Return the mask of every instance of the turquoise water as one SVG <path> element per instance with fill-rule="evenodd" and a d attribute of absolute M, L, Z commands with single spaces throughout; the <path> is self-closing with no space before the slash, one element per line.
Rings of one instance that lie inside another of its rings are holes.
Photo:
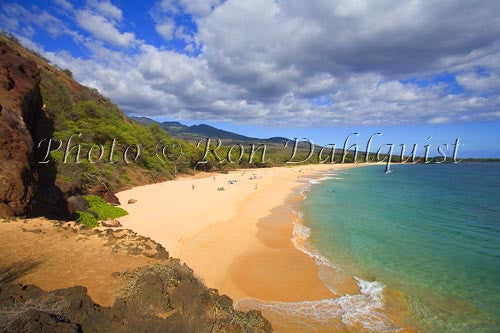
<path fill-rule="evenodd" d="M 500 163 L 461 163 L 456 164 L 408 165 L 394 166 L 394 173 L 384 174 L 384 166 L 372 166 L 340 171 L 334 177 L 312 187 L 301 207 L 304 214 L 304 224 L 310 228 L 310 243 L 333 263 L 355 276 L 371 281 L 376 280 L 388 288 L 402 291 L 410 311 L 409 322 L 426 332 L 500 332 Z"/>

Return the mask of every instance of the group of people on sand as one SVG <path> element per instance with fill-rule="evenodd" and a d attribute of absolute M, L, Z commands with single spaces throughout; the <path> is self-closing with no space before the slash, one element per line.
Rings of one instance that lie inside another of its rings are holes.
<path fill-rule="evenodd" d="M 263 178 L 261 177 L 263 176 L 257 177 L 256 174 L 254 174 L 249 178 L 247 179 L 252 180 Z M 222 186 L 217 188 L 217 191 L 222 191 L 226 189 Z M 234 184 L 238 181 L 235 180 L 231 180 L 227 182 L 230 184 Z M 258 188 L 258 184 L 255 184 L 254 190 L 257 190 Z M 192 190 L 196 190 L 194 189 L 196 188 L 194 184 L 192 184 Z M 244 171 L 240 174 L 243 176 L 245 175 L 245 171 Z M 216 179 L 215 175 L 213 178 L 214 182 Z"/>

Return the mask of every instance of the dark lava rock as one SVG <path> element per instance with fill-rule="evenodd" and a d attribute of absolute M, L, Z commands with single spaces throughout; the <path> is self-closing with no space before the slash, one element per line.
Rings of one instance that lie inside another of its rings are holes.
<path fill-rule="evenodd" d="M 101 222 L 102 226 L 107 227 L 119 227 L 123 226 L 121 224 L 118 220 L 111 219 L 106 220 Z"/>
<path fill-rule="evenodd" d="M 167 313 L 172 314 L 166 319 L 179 328 L 178 332 L 239 332 L 243 333 L 272 332 L 271 324 L 257 311 L 242 312 L 234 309 L 230 298 L 224 295 L 220 296 L 216 290 L 207 288 L 200 280 L 195 277 L 192 270 L 185 265 L 181 265 L 178 259 L 169 259 L 161 263 L 139 268 L 135 270 L 120 274 L 126 285 L 119 296 L 117 302 L 122 302 L 132 309 L 145 315 L 155 315 Z"/>
<path fill-rule="evenodd" d="M 88 210 L 89 206 L 88 202 L 81 196 L 72 196 L 67 199 L 67 209 L 70 214 L 71 214 L 76 211 L 84 211 Z"/>
<path fill-rule="evenodd" d="M 119 200 L 113 192 L 109 191 L 105 192 L 102 196 L 104 200 L 113 205 L 120 205 L 120 201 Z"/>
<path fill-rule="evenodd" d="M 79 286 L 47 292 L 31 285 L 0 283 L 0 332 L 48 332 L 55 333 L 78 332 L 132 332 L 136 333 L 147 332 L 208 332 L 263 333 L 272 331 L 270 323 L 257 311 L 242 312 L 235 310 L 229 297 L 218 295 L 216 290 L 207 288 L 196 278 L 188 267 L 180 264 L 178 260 L 171 259 L 161 264 L 146 266 L 129 272 L 113 274 L 113 277 L 123 279 L 126 285 L 111 307 L 103 307 L 97 304 L 88 296 L 86 288 Z"/>
<path fill-rule="evenodd" d="M 60 181 L 55 181 L 55 184 L 65 196 L 75 196 L 84 194 L 81 183 L 68 182 Z"/>
<path fill-rule="evenodd" d="M 113 205 L 120 205 L 120 201 L 119 200 L 114 193 L 109 190 L 109 189 L 102 185 L 98 185 L 96 186 L 95 186 L 89 190 L 89 193 L 97 195 L 104 199 L 107 202 Z"/>
<path fill-rule="evenodd" d="M 33 143 L 31 132 L 42 107 L 42 99 L 39 86 L 40 80 L 40 72 L 35 63 L 22 57 L 4 43 L 0 41 L 0 98 L 2 105 L 0 117 L 0 217 L 18 216 L 27 214 L 32 206 L 32 201 L 37 185 L 34 168 Z"/>
<path fill-rule="evenodd" d="M 36 163 L 42 160 L 39 155 L 39 151 L 34 149 L 42 140 L 51 137 L 53 132 L 53 119 L 44 110 L 40 87 L 41 76 L 39 68 L 35 62 L 21 55 L 6 43 L 0 40 L 0 99 L 2 106 L 0 113 L 0 217 L 21 216 L 42 216 L 65 219 L 70 218 L 66 208 L 66 202 L 59 188 L 54 185 L 56 169 L 54 163 Z"/>

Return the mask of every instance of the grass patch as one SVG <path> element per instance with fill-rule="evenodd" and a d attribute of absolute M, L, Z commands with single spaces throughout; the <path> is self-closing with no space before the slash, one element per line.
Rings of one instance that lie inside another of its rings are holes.
<path fill-rule="evenodd" d="M 123 216 L 128 215 L 128 212 L 122 208 L 113 206 L 100 197 L 95 195 L 85 195 L 84 198 L 89 204 L 89 210 L 95 212 L 97 215 L 97 220 L 115 219 Z"/>
<path fill-rule="evenodd" d="M 122 208 L 113 206 L 100 197 L 95 195 L 85 195 L 84 198 L 88 203 L 89 207 L 88 211 L 75 211 L 76 217 L 76 222 L 83 224 L 89 228 L 93 228 L 99 226 L 99 221 L 109 219 L 115 219 L 124 216 L 128 214 L 128 212 Z"/>
<path fill-rule="evenodd" d="M 95 216 L 88 212 L 82 211 L 75 211 L 76 217 L 77 215 L 76 220 L 77 222 L 85 225 L 86 227 L 91 228 L 97 227 L 99 225 L 98 221 L 95 217 Z"/>

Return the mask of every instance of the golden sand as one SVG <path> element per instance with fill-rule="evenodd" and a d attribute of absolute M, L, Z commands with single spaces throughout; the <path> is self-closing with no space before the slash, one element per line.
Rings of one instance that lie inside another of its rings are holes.
<path fill-rule="evenodd" d="M 322 176 L 326 171 L 335 171 L 360 166 L 359 164 L 336 164 L 239 170 L 223 174 L 199 174 L 195 177 L 185 177 L 172 181 L 138 187 L 118 193 L 118 197 L 129 215 L 119 219 L 123 225 L 162 244 L 175 257 L 179 258 L 192 268 L 199 277 L 210 287 L 215 288 L 237 301 L 251 299 L 262 301 L 295 302 L 331 299 L 342 295 L 359 294 L 359 286 L 353 278 L 341 272 L 333 271 L 336 295 L 330 291 L 319 277 L 318 272 L 319 267 L 312 257 L 297 249 L 292 242 L 293 223 L 297 218 L 293 212 L 300 189 L 308 185 L 308 179 Z M 274 328 L 281 332 L 306 332 L 363 331 L 362 327 L 346 326 L 339 317 L 323 323 L 307 323 L 307 317 L 292 318 L 263 311 L 264 315 L 270 320 Z M 128 199 L 137 199 L 136 203 L 128 204 Z M 242 304 L 242 309 L 249 309 Z M 221 186 L 224 190 L 218 191 Z"/>
<path fill-rule="evenodd" d="M 104 245 L 106 241 L 96 236 L 87 237 L 69 230 L 66 231 L 60 228 L 55 228 L 53 222 L 41 218 L 27 220 L 23 222 L 0 223 L 0 274 L 4 282 L 11 282 L 27 284 L 33 284 L 47 291 L 77 286 L 84 286 L 88 288 L 88 293 L 96 303 L 107 307 L 112 304 L 116 293 L 122 286 L 121 281 L 112 277 L 112 273 L 132 269 L 159 261 L 142 256 L 131 256 L 124 253 L 112 253 L 111 248 Z"/>
<path fill-rule="evenodd" d="M 240 170 L 226 174 L 200 173 L 192 177 L 183 177 L 173 181 L 138 187 L 116 194 L 130 215 L 120 218 L 122 225 L 160 243 L 174 256 L 187 263 L 206 284 L 233 298 L 243 311 L 254 308 L 247 300 L 255 300 L 260 303 L 318 301 L 335 298 L 344 295 L 359 295 L 360 289 L 352 277 L 333 269 L 334 294 L 319 278 L 319 267 L 312 257 L 297 249 L 291 240 L 297 216 L 293 212 L 294 205 L 300 200 L 299 190 L 307 185 L 310 178 L 321 177 L 324 172 L 354 167 L 358 165 L 314 165 L 306 166 Z M 43 236 L 24 230 L 23 223 L 0 223 L 2 253 L 0 267 L 27 267 L 14 281 L 22 283 L 35 284 L 48 291 L 82 284 L 87 287 L 92 298 L 101 305 L 110 305 L 117 290 L 121 287 L 119 280 L 112 278 L 111 273 L 139 267 L 154 261 L 142 256 L 132 257 L 121 253 L 110 254 L 110 249 L 98 237 L 83 237 L 75 233 L 58 231 L 43 219 L 29 221 L 27 229 L 40 229 Z M 258 306 L 277 332 L 309 332 L 366 331 L 359 324 L 346 325 L 339 316 L 332 316 L 323 322 L 311 321 L 306 312 L 291 315 L 270 311 Z M 402 295 L 394 293 L 386 296 L 390 319 L 397 323 L 406 310 Z M 137 199 L 136 203 L 128 204 L 128 199 Z"/>
<path fill-rule="evenodd" d="M 123 225 L 164 245 L 171 255 L 187 263 L 208 285 L 237 300 L 250 297 L 265 300 L 308 300 L 332 297 L 331 293 L 318 278 L 317 266 L 312 258 L 294 248 L 290 240 L 292 236 L 292 219 L 290 209 L 272 215 L 274 223 L 266 223 L 270 228 L 263 228 L 263 219 L 271 215 L 275 208 L 286 204 L 287 198 L 307 182 L 307 177 L 326 170 L 352 167 L 352 165 L 315 165 L 311 166 L 240 170 L 218 175 L 208 174 L 204 177 L 188 178 L 134 188 L 117 194 L 124 207 L 130 214 L 120 219 Z M 135 204 L 127 204 L 128 199 L 138 199 Z M 236 180 L 235 184 L 227 184 L 231 180 Z M 224 187 L 224 191 L 217 191 L 218 187 Z"/>

